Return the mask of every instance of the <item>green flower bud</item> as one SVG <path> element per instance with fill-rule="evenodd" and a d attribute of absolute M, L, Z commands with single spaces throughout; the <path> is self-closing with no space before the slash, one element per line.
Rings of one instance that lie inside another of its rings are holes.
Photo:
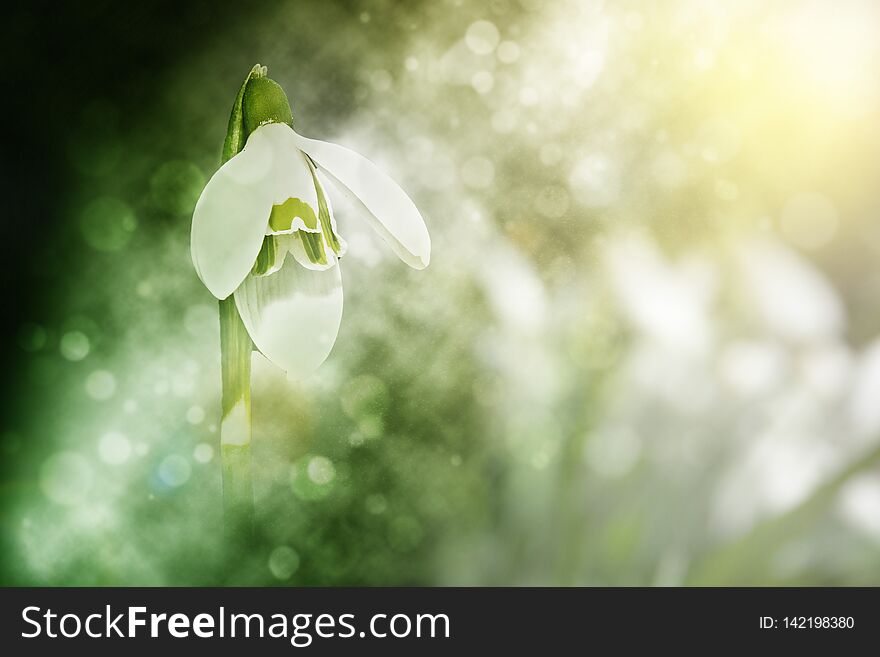
<path fill-rule="evenodd" d="M 262 125 L 269 123 L 281 123 L 292 125 L 292 114 L 287 95 L 279 84 L 267 77 L 253 77 L 248 81 L 243 98 L 242 108 L 245 132 L 248 135 Z"/>
<path fill-rule="evenodd" d="M 230 116 L 227 134 L 220 160 L 223 164 L 243 149 L 249 135 L 261 125 L 274 122 L 285 123 L 292 126 L 292 114 L 289 102 L 283 89 L 274 81 L 266 77 L 267 68 L 258 64 L 252 68 L 237 94 Z"/>

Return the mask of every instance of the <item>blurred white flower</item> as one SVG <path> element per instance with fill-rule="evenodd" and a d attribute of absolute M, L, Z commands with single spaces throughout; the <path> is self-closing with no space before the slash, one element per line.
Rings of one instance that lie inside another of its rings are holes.
<path fill-rule="evenodd" d="M 877 402 L 880 389 L 880 338 L 869 345 L 860 358 L 853 380 L 852 390 L 849 402 L 849 418 L 856 437 L 861 441 L 873 441 L 880 430 L 880 406 Z"/>
<path fill-rule="evenodd" d="M 709 312 L 716 288 L 716 273 L 710 263 L 696 258 L 688 259 L 678 263 L 669 263 L 652 242 L 642 235 L 630 235 L 610 241 L 606 248 L 606 264 L 617 299 L 627 317 L 640 332 L 661 344 L 680 352 L 702 353 L 712 344 L 714 332 Z"/>
<path fill-rule="evenodd" d="M 759 318 L 768 329 L 781 337 L 797 342 L 822 341 L 839 336 L 845 324 L 844 310 L 839 298 L 831 284 L 814 265 L 779 242 L 755 239 L 744 243 L 738 254 L 742 281 L 746 289 L 745 293 Z"/>
<path fill-rule="evenodd" d="M 838 509 L 845 521 L 856 529 L 861 531 L 876 541 L 880 543 L 880 515 L 877 510 L 880 506 L 880 478 L 875 472 L 861 475 L 848 482 L 843 488 L 838 499 Z"/>

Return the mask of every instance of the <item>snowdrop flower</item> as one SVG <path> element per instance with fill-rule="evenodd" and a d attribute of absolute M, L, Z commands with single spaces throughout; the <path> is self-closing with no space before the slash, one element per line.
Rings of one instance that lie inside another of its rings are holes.
<path fill-rule="evenodd" d="M 222 301 L 232 295 L 239 315 L 255 347 L 292 378 L 302 378 L 313 372 L 328 356 L 335 341 L 342 316 L 343 296 L 340 260 L 347 246 L 337 227 L 330 201 L 318 172 L 363 210 L 363 216 L 405 263 L 419 270 L 429 265 L 430 239 L 422 216 L 406 193 L 389 177 L 365 157 L 342 146 L 301 136 L 294 130 L 289 101 L 279 85 L 265 76 L 266 68 L 256 66 L 245 83 L 236 102 L 224 151 L 225 162 L 207 183 L 194 209 L 190 249 L 197 274 L 213 295 Z"/>

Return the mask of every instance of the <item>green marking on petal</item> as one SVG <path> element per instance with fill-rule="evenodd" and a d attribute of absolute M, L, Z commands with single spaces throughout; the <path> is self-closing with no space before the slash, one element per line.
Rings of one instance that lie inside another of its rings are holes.
<path fill-rule="evenodd" d="M 321 185 L 317 178 L 315 168 L 309 161 L 310 169 L 315 186 L 317 194 L 319 208 L 319 219 L 322 227 L 323 233 L 329 245 L 337 255 L 341 255 L 342 247 L 339 238 L 333 228 L 328 204 Z"/>
<path fill-rule="evenodd" d="M 279 257 L 283 258 L 285 254 L 279 249 L 277 237 L 273 235 L 269 235 L 264 238 L 263 243 L 252 270 L 253 275 L 264 275 L 276 269 L 276 261 Z"/>
<path fill-rule="evenodd" d="M 305 225 L 307 230 L 314 231 L 318 231 L 318 221 L 311 206 L 297 198 L 290 198 L 282 204 L 273 206 L 269 220 L 269 225 L 270 229 L 277 232 L 290 231 L 295 218 L 299 217 Z"/>
<path fill-rule="evenodd" d="M 302 240 L 305 252 L 311 262 L 317 264 L 326 265 L 328 262 L 321 233 L 310 233 L 299 230 L 298 234 Z"/>

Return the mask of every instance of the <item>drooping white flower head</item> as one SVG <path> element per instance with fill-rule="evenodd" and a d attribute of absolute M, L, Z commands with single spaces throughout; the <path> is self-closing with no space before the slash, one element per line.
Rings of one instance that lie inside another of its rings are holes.
<path fill-rule="evenodd" d="M 414 203 L 394 181 L 366 158 L 345 147 L 300 136 L 293 130 L 289 104 L 282 88 L 265 76 L 265 69 L 255 68 L 239 95 L 243 148 L 228 159 L 206 184 L 193 213 L 191 248 L 193 262 L 200 279 L 216 298 L 225 299 L 232 293 L 239 313 L 256 348 L 295 379 L 309 375 L 328 357 L 336 338 L 341 320 L 343 299 L 339 259 L 347 247 L 337 230 L 330 202 L 317 174 L 319 170 L 362 211 L 365 218 L 405 263 L 419 270 L 429 265 L 430 239 L 424 222 Z"/>

